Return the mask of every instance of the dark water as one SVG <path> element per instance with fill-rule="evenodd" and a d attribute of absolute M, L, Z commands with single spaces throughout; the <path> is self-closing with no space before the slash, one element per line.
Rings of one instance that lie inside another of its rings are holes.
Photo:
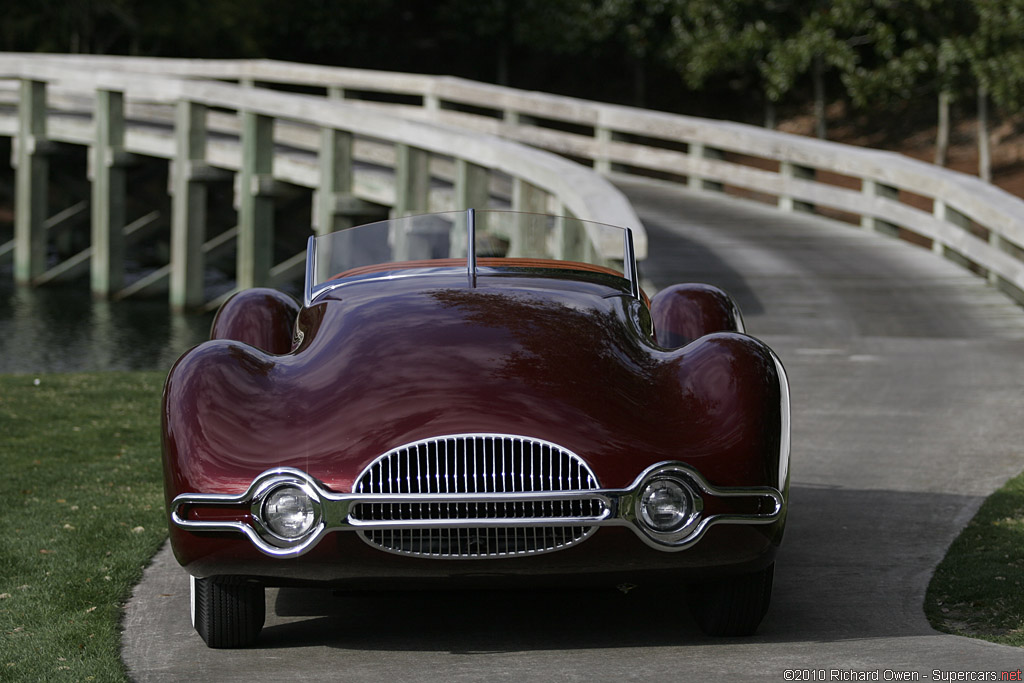
<path fill-rule="evenodd" d="M 121 370 L 168 370 L 178 356 L 192 346 L 208 338 L 212 315 L 176 315 L 171 313 L 166 299 L 112 302 L 93 300 L 86 280 L 70 286 L 33 288 L 14 286 L 8 268 L 0 271 L 0 374 Z"/>

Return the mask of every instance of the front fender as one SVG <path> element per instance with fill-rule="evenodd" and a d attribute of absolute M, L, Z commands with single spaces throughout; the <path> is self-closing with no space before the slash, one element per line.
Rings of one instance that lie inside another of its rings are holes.
<path fill-rule="evenodd" d="M 671 396 L 661 418 L 680 446 L 679 459 L 694 464 L 713 484 L 749 486 L 768 485 L 784 491 L 788 477 L 790 442 L 790 406 L 788 380 L 782 364 L 771 349 L 755 338 L 734 332 L 723 332 L 704 336 L 682 348 L 665 354 L 663 364 L 665 394 Z"/>

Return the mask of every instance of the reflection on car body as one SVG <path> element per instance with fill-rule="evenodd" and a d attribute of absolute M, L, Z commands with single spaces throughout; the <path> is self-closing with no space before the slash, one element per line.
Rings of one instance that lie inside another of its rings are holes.
<path fill-rule="evenodd" d="M 214 322 L 211 340 L 182 355 L 167 377 L 162 415 L 165 485 L 174 555 L 192 577 L 192 623 L 211 648 L 252 644 L 264 622 L 264 587 L 278 585 L 404 587 L 414 583 L 488 586 L 568 582 L 690 585 L 690 609 L 706 633 L 726 635 L 753 633 L 769 605 L 775 556 L 784 530 L 788 496 L 789 390 L 783 367 L 769 347 L 745 333 L 739 311 L 727 295 L 709 285 L 675 285 L 648 300 L 639 283 L 630 230 L 562 217 L 470 211 L 395 219 L 309 239 L 303 305 L 272 289 L 247 289 L 224 303 Z"/>

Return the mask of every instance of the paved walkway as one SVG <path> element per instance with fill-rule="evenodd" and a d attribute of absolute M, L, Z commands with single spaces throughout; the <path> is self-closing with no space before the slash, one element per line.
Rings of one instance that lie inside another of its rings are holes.
<path fill-rule="evenodd" d="M 786 680 L 786 669 L 854 670 L 912 672 L 929 681 L 937 672 L 1018 670 L 1024 663 L 1024 650 L 935 633 L 922 615 L 922 601 L 930 574 L 949 544 L 988 493 L 1024 467 L 1024 312 L 969 274 L 923 250 L 837 224 L 652 183 L 622 181 L 650 234 L 651 250 L 642 273 L 653 289 L 678 281 L 709 281 L 732 291 L 744 312 L 748 330 L 774 347 L 788 368 L 793 392 L 793 455 L 790 524 L 776 574 L 775 598 L 758 637 L 717 641 L 702 637 L 681 608 L 642 588 L 628 593 L 568 592 L 348 595 L 292 590 L 268 591 L 268 620 L 258 650 L 208 651 L 189 625 L 187 577 L 166 550 L 156 557 L 128 608 L 123 658 L 137 681 L 218 680 L 392 681 L 563 680 Z"/>

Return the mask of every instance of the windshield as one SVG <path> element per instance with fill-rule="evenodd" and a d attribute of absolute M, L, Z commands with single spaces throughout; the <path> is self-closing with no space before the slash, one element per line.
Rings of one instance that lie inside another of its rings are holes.
<path fill-rule="evenodd" d="M 307 251 L 306 300 L 307 306 L 321 292 L 367 277 L 421 276 L 458 269 L 465 271 L 472 285 L 478 274 L 490 272 L 495 268 L 542 267 L 548 262 L 551 267 L 609 272 L 627 279 L 635 296 L 639 293 L 630 229 L 565 217 L 504 211 L 475 211 L 471 209 L 466 211 L 409 216 L 355 227 L 326 235 L 310 237 Z"/>

